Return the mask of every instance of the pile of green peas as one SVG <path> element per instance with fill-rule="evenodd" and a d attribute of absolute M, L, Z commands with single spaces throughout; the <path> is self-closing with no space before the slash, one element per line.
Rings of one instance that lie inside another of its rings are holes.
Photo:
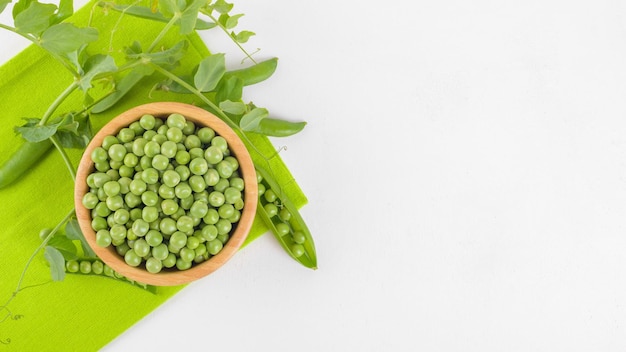
<path fill-rule="evenodd" d="M 238 160 L 232 155 L 226 140 L 209 127 L 196 125 L 180 114 L 174 112 L 163 119 L 147 114 L 116 133 L 104 138 L 101 146 L 94 148 L 90 156 L 96 169 L 86 178 L 90 191 L 83 196 L 82 204 L 91 211 L 91 225 L 96 234 L 96 243 L 102 247 L 114 246 L 118 254 L 122 256 L 127 264 L 136 267 L 144 266 L 149 273 L 156 273 L 168 269 L 186 270 L 197 264 L 207 260 L 221 251 L 240 218 L 244 203 L 243 195 L 244 181 L 240 174 Z"/>

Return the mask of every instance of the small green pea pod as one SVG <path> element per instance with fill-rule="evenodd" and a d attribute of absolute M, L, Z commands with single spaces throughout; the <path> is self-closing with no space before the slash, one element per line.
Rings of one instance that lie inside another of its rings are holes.
<path fill-rule="evenodd" d="M 8 186 L 14 182 L 28 170 L 32 168 L 43 156 L 47 151 L 51 149 L 52 144 L 48 138 L 46 140 L 36 143 L 25 141 L 7 161 L 0 168 L 0 189 Z"/>
<path fill-rule="evenodd" d="M 261 177 L 266 189 L 273 189 L 278 198 L 278 202 L 280 206 L 288 210 L 291 215 L 290 219 L 286 222 L 282 220 L 277 216 L 270 217 L 263 206 L 266 201 L 261 195 L 260 199 L 261 205 L 257 207 L 257 213 L 267 226 L 268 226 L 283 248 L 291 257 L 306 267 L 313 269 L 317 269 L 317 260 L 315 247 L 313 239 L 309 230 L 298 210 L 284 193 L 280 192 L 280 188 L 278 184 L 265 169 L 256 166 L 256 171 Z M 294 254 L 294 247 L 299 245 L 293 241 L 293 235 L 296 231 L 304 235 L 305 241 L 300 245 L 305 251 L 300 255 Z M 285 234 L 281 236 L 277 227 L 280 223 L 289 225 L 289 233 Z"/>
<path fill-rule="evenodd" d="M 89 272 L 82 272 L 78 269 L 80 265 L 88 262 L 92 268 L 94 263 L 98 262 L 105 266 L 99 259 L 91 258 L 82 258 L 77 260 L 68 260 L 66 263 L 66 273 L 74 275 L 89 276 L 97 276 L 110 279 L 137 287 L 153 294 L 157 294 L 157 290 L 156 286 L 140 283 L 136 281 L 130 280 L 109 268 L 101 273 L 96 273 L 90 270 Z M 70 268 L 73 264 L 75 266 L 74 270 L 70 270 Z"/>
<path fill-rule="evenodd" d="M 231 77 L 234 76 L 241 78 L 243 81 L 243 85 L 246 86 L 258 83 L 263 81 L 267 79 L 272 76 L 275 71 L 277 66 L 278 58 L 272 58 L 258 63 L 246 68 L 235 70 L 229 71 L 225 73 L 222 79 L 225 81 Z"/>
<path fill-rule="evenodd" d="M 251 132 L 259 133 L 267 136 L 278 137 L 285 137 L 293 135 L 301 131 L 305 127 L 307 123 L 303 121 L 301 122 L 292 122 L 290 121 L 272 118 L 263 118 L 255 128 Z"/>

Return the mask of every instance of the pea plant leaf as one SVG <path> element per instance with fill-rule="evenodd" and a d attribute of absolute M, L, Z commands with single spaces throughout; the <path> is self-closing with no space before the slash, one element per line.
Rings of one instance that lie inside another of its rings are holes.
<path fill-rule="evenodd" d="M 255 84 L 263 81 L 269 78 L 273 75 L 276 70 L 278 62 L 278 58 L 271 58 L 257 63 L 251 66 L 245 68 L 229 71 L 224 74 L 224 80 L 234 76 L 241 78 L 243 81 L 244 86 Z"/>
<path fill-rule="evenodd" d="M 65 260 L 61 252 L 55 248 L 51 246 L 46 246 L 44 252 L 44 256 L 50 266 L 51 276 L 53 281 L 62 281 L 65 277 Z"/>
<path fill-rule="evenodd" d="M 243 115 L 240 121 L 239 126 L 245 131 L 254 131 L 259 125 L 261 121 L 267 117 L 269 113 L 268 113 L 267 109 L 263 108 L 253 108 L 252 110 Z"/>
<path fill-rule="evenodd" d="M 137 84 L 146 76 L 150 75 L 152 71 L 150 71 L 150 66 L 143 66 L 143 65 L 134 68 L 118 81 L 115 86 L 115 91 L 104 98 L 94 105 L 91 110 L 92 113 L 101 113 L 107 110 L 116 104 L 120 100 Z"/>
<path fill-rule="evenodd" d="M 242 44 L 247 42 L 248 41 L 250 37 L 254 36 L 255 34 L 254 32 L 248 31 L 243 30 L 238 33 L 233 32 L 231 33 L 231 37 L 237 42 Z"/>
<path fill-rule="evenodd" d="M 228 77 L 224 76 L 220 82 L 216 90 L 216 94 L 215 99 L 217 102 L 221 102 L 229 100 L 232 101 L 237 101 L 241 100 L 243 94 L 243 90 L 244 82 L 240 77 L 236 76 L 232 76 Z"/>
<path fill-rule="evenodd" d="M 233 3 L 228 3 L 224 0 L 217 0 L 215 3 L 210 6 L 213 9 L 218 12 L 222 14 L 227 13 L 231 11 L 233 7 Z"/>
<path fill-rule="evenodd" d="M 151 53 L 143 53 L 136 56 L 139 57 L 150 60 L 150 62 L 160 65 L 174 66 L 178 64 L 180 60 L 184 57 L 186 50 L 188 47 L 188 42 L 185 40 L 181 40 L 170 48 L 164 50 Z M 133 58 L 133 56 L 129 54 L 129 58 Z"/>
<path fill-rule="evenodd" d="M 66 54 L 80 49 L 84 45 L 94 41 L 98 39 L 98 31 L 94 28 L 88 27 L 80 28 L 70 23 L 60 23 L 50 27 L 44 31 L 41 37 L 41 46 L 48 51 L 58 54 Z"/>
<path fill-rule="evenodd" d="M 0 0 L 0 12 L 1 14 L 10 2 L 11 4 L 11 0 Z"/>
<path fill-rule="evenodd" d="M 179 21 L 180 27 L 180 34 L 186 35 L 192 33 L 196 26 L 196 21 L 197 23 L 199 9 L 206 3 L 206 0 L 193 0 L 184 10 Z"/>
<path fill-rule="evenodd" d="M 197 71 L 194 77 L 194 86 L 202 92 L 212 91 L 217 85 L 226 71 L 224 54 L 218 53 L 209 56 L 203 59 L 200 63 Z"/>
<path fill-rule="evenodd" d="M 29 118 L 25 124 L 21 126 L 14 127 L 15 132 L 22 135 L 23 138 L 28 141 L 33 143 L 40 142 L 49 138 L 56 133 L 59 124 L 53 124 L 39 125 L 39 119 L 35 119 Z"/>
<path fill-rule="evenodd" d="M 75 240 L 79 240 L 81 244 L 81 247 L 85 256 L 90 257 L 96 257 L 96 255 L 91 248 L 87 242 L 81 230 L 77 220 L 74 218 L 67 222 L 65 229 L 65 233 L 68 239 Z"/>
<path fill-rule="evenodd" d="M 14 21 L 15 19 L 19 14 L 20 13 L 28 8 L 32 2 L 36 1 L 34 0 L 19 0 L 13 5 L 12 14 Z"/>
<path fill-rule="evenodd" d="M 57 234 L 51 238 L 48 242 L 48 246 L 52 247 L 58 250 L 62 255 L 65 260 L 73 260 L 78 258 L 77 254 L 77 250 L 76 246 L 73 241 L 69 239 L 65 236 L 59 235 Z"/>
<path fill-rule="evenodd" d="M 62 147 L 78 149 L 85 148 L 88 144 L 92 137 L 91 125 L 88 116 L 83 114 L 76 117 L 72 115 L 72 124 L 68 124 L 57 130 L 56 135 L 57 139 Z"/>
<path fill-rule="evenodd" d="M 243 115 L 246 111 L 246 104 L 242 102 L 235 102 L 228 100 L 227 100 L 220 103 L 219 106 L 220 109 L 227 113 L 237 115 Z"/>
<path fill-rule="evenodd" d="M 57 6 L 53 4 L 45 4 L 37 2 L 32 2 L 28 8 L 18 14 L 15 19 L 14 22 L 15 27 L 18 32 L 24 34 L 31 34 L 38 35 L 50 26 L 51 18 L 57 10 Z"/>
<path fill-rule="evenodd" d="M 52 23 L 55 24 L 59 23 L 68 18 L 72 15 L 74 11 L 73 6 L 73 0 L 60 0 L 59 3 L 58 7 L 58 11 L 53 17 Z"/>
<path fill-rule="evenodd" d="M 88 58 L 85 63 L 83 69 L 84 73 L 82 75 L 79 80 L 79 86 L 83 91 L 87 91 L 88 89 L 92 87 L 92 81 L 96 76 L 100 74 L 113 72 L 117 70 L 117 66 L 116 66 L 115 61 L 111 56 L 107 55 L 98 54 Z"/>
<path fill-rule="evenodd" d="M 172 18 L 173 17 L 175 13 L 183 11 L 182 10 L 178 5 L 178 1 L 176 0 L 158 0 L 158 6 L 159 12 L 161 12 L 164 16 L 168 18 Z"/>

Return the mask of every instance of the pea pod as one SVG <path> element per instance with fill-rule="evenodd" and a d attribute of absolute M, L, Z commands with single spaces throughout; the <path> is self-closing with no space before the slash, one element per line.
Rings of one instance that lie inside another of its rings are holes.
<path fill-rule="evenodd" d="M 76 260 L 68 260 L 65 264 L 65 271 L 70 274 L 106 277 L 117 281 L 126 283 L 145 290 L 156 295 L 156 287 L 151 285 L 144 284 L 127 278 L 114 271 L 107 265 L 103 263 L 98 259 L 94 258 L 83 258 Z M 97 263 L 101 268 L 99 271 L 95 271 L 94 267 Z"/>
<path fill-rule="evenodd" d="M 33 167 L 52 146 L 51 140 L 47 139 L 36 143 L 25 141 L 7 161 L 0 168 L 0 189 L 6 187 L 15 181 L 27 171 Z"/>
<path fill-rule="evenodd" d="M 276 69 L 278 60 L 277 58 L 272 58 L 255 64 L 249 67 L 241 69 L 229 71 L 224 74 L 223 80 L 225 81 L 231 77 L 235 76 L 243 80 L 244 86 L 252 85 L 263 81 L 267 79 L 272 76 Z"/>
<path fill-rule="evenodd" d="M 256 167 L 259 183 L 265 191 L 260 191 L 259 196 L 260 206 L 257 207 L 257 213 L 264 222 L 270 229 L 285 251 L 294 259 L 306 267 L 313 269 L 317 269 L 317 260 L 315 247 L 313 239 L 309 230 L 298 210 L 284 193 L 280 191 L 280 187 L 268 172 L 257 165 Z M 268 208 L 273 208 L 274 206 L 290 216 L 281 216 L 279 212 L 275 214 L 268 212 Z M 264 194 L 270 190 L 274 193 L 272 197 L 268 197 Z"/>
<path fill-rule="evenodd" d="M 267 117 L 262 119 L 259 123 L 252 131 L 258 133 L 268 136 L 279 137 L 284 137 L 293 135 L 299 132 L 306 126 L 306 122 L 295 122 Z"/>

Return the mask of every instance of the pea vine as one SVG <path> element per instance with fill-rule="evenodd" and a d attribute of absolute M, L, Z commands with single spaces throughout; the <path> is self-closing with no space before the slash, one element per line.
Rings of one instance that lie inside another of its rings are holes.
<path fill-rule="evenodd" d="M 258 61 L 242 46 L 256 33 L 237 29 L 242 14 L 232 12 L 234 5 L 223 0 L 138 0 L 131 4 L 119 4 L 114 1 L 95 1 L 89 23 L 82 27 L 66 21 L 74 12 L 73 0 L 59 0 L 58 4 L 40 2 L 36 0 L 0 0 L 0 13 L 11 7 L 13 24 L 0 24 L 0 28 L 14 33 L 28 40 L 60 64 L 72 76 L 66 87 L 51 103 L 39 118 L 26 118 L 23 124 L 13 129 L 25 140 L 21 147 L 0 169 L 0 188 L 7 187 L 43 158 L 46 150 L 53 148 L 59 153 L 72 179 L 75 179 L 75 168 L 66 152 L 67 148 L 84 149 L 92 138 L 90 116 L 104 112 L 113 107 L 147 77 L 162 77 L 153 90 L 194 95 L 203 107 L 225 121 L 241 138 L 248 149 L 257 154 L 264 163 L 254 165 L 274 187 L 275 192 L 283 199 L 274 204 L 291 204 L 277 182 L 273 180 L 269 161 L 273 155 L 263 155 L 249 137 L 252 133 L 279 138 L 299 133 L 306 125 L 305 121 L 295 122 L 271 117 L 268 110 L 243 100 L 243 90 L 247 86 L 261 82 L 271 77 L 277 66 L 277 58 Z M 0 322 L 17 319 L 8 306 L 22 290 L 39 285 L 24 286 L 25 275 L 34 258 L 42 252 L 49 265 L 52 281 L 63 281 L 67 273 L 108 277 L 153 292 L 156 288 L 127 280 L 100 262 L 85 241 L 72 208 L 57 225 L 40 233 L 41 242 L 27 261 L 14 291 L 5 303 L 0 306 Z M 197 65 L 180 74 L 181 61 L 186 57 L 189 44 L 187 36 L 197 31 L 219 29 L 239 48 L 251 65 L 241 69 L 227 71 L 225 54 L 215 53 L 202 58 Z M 113 47 L 113 37 L 126 16 L 162 23 L 162 29 L 150 43 L 132 41 L 122 48 Z M 286 232 L 277 233 L 275 222 L 270 216 L 261 216 L 292 257 L 307 267 L 316 268 L 315 250 L 304 222 L 299 215 L 293 218 L 300 220 L 292 228 L 300 234 L 305 228 L 309 241 L 306 254 L 289 252 L 291 247 L 284 245 Z M 112 31 L 108 52 L 93 52 L 90 45 L 99 39 L 100 33 L 91 20 L 96 11 L 119 16 Z M 82 110 L 59 112 L 61 104 L 74 94 L 81 94 L 83 103 Z M 168 46 L 163 45 L 163 38 L 174 31 L 178 33 L 177 42 Z M 124 51 L 123 59 L 116 59 L 110 53 Z M 290 213 L 298 212 L 293 206 L 289 208 Z M 10 339 L 0 340 L 4 344 L 10 343 Z"/>

